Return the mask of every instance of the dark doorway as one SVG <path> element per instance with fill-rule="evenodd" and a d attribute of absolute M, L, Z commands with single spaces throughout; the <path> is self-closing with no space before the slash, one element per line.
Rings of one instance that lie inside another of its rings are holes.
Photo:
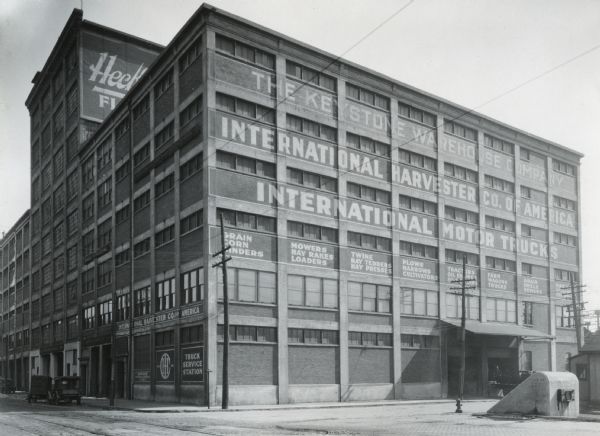
<path fill-rule="evenodd" d="M 63 352 L 57 352 L 56 354 L 55 352 L 56 360 L 56 376 L 63 376 L 64 374 L 63 368 L 64 366 L 64 357 Z"/>
<path fill-rule="evenodd" d="M 482 391 L 481 384 L 481 377 L 480 360 L 478 356 L 467 356 L 465 362 L 464 393 L 464 397 L 480 396 Z M 455 399 L 458 395 L 460 364 L 460 357 L 456 356 L 448 356 L 448 396 Z"/>
<path fill-rule="evenodd" d="M 87 384 L 88 378 L 88 368 L 87 364 L 81 364 L 80 367 L 81 372 L 80 375 L 80 391 L 83 396 L 88 396 L 88 388 Z"/>
<path fill-rule="evenodd" d="M 102 375 L 100 383 L 101 389 L 101 396 L 110 396 L 112 363 L 111 354 L 111 345 L 103 345 L 102 348 Z"/>
<path fill-rule="evenodd" d="M 90 364 L 89 385 L 89 392 L 88 392 L 90 396 L 98 396 L 99 394 L 98 384 L 99 376 L 100 352 L 99 347 L 92 347 L 91 352 Z"/>
<path fill-rule="evenodd" d="M 124 361 L 118 361 L 116 365 L 116 375 L 115 379 L 116 385 L 116 389 L 115 396 L 118 398 L 125 398 L 125 368 L 126 366 Z"/>

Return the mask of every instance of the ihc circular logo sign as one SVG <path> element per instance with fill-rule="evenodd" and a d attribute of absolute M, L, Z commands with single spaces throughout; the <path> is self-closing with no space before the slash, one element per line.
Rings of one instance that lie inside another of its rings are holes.
<path fill-rule="evenodd" d="M 171 359 L 168 353 L 163 353 L 160 360 L 160 365 L 159 365 L 161 377 L 166 380 L 169 378 L 171 369 Z"/>

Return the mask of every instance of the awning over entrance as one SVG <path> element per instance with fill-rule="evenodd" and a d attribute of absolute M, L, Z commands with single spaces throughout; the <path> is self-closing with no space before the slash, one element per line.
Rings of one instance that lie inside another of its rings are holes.
<path fill-rule="evenodd" d="M 468 320 L 467 319 L 465 327 L 467 331 L 477 334 L 503 336 L 516 336 L 525 338 L 546 339 L 554 338 L 551 335 L 529 328 L 514 324 L 504 323 L 496 323 L 490 322 L 482 323 L 478 321 Z M 444 320 L 444 322 L 456 327 L 460 327 L 461 325 L 460 320 Z"/>

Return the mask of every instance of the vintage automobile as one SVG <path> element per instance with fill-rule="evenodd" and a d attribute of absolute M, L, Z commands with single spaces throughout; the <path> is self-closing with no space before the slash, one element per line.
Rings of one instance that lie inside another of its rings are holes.
<path fill-rule="evenodd" d="M 8 378 L 0 377 L 0 393 L 7 394 L 14 393 L 15 391 L 15 386 L 12 380 L 13 379 Z"/>
<path fill-rule="evenodd" d="M 69 403 L 75 400 L 78 406 L 81 404 L 81 395 L 79 389 L 79 377 L 75 376 L 62 376 L 54 378 L 51 393 L 49 399 L 49 403 L 57 404 L 60 402 L 65 402 Z"/>
<path fill-rule="evenodd" d="M 30 404 L 32 400 L 35 402 L 39 399 L 45 399 L 49 401 L 52 387 L 52 381 L 51 377 L 42 375 L 32 375 L 30 383 L 30 389 L 27 396 L 27 400 Z"/>

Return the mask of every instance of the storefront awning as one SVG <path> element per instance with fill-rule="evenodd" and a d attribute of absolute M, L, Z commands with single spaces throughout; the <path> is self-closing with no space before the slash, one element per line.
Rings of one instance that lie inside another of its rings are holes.
<path fill-rule="evenodd" d="M 496 323 L 490 322 L 482 323 L 478 321 L 468 320 L 467 319 L 465 327 L 467 331 L 476 334 L 502 336 L 515 336 L 527 338 L 546 339 L 552 338 L 552 336 L 548 334 L 529 328 L 514 324 L 502 323 Z M 459 327 L 460 329 L 461 324 L 460 320 L 445 320 L 445 322 L 455 327 Z"/>

